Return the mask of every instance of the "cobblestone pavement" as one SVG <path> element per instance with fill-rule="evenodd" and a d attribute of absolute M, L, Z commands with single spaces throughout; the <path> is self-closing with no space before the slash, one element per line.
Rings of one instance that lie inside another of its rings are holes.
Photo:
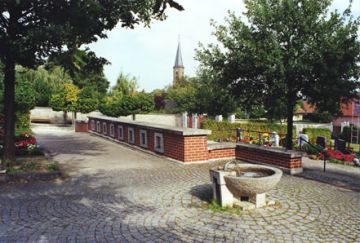
<path fill-rule="evenodd" d="M 310 242 L 324 242 L 337 241 L 360 242 L 360 193 L 298 177 L 284 175 L 277 188 L 267 194 L 271 198 L 278 202 L 277 206 L 236 214 L 210 211 L 205 204 L 211 197 L 211 188 L 207 169 L 215 164 L 190 165 L 185 166 L 119 145 L 88 134 L 75 134 L 65 129 L 44 127 L 35 127 L 35 131 L 41 144 L 69 171 L 72 178 L 64 181 L 0 185 L 0 242 L 254 242 Z"/>

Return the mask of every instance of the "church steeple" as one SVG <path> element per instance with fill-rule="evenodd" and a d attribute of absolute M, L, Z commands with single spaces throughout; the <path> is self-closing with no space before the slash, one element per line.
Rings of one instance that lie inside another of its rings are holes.
<path fill-rule="evenodd" d="M 175 85 L 181 82 L 184 78 L 184 66 L 183 64 L 181 50 L 180 41 L 179 39 L 178 46 L 176 54 L 175 63 L 173 69 L 173 85 Z"/>

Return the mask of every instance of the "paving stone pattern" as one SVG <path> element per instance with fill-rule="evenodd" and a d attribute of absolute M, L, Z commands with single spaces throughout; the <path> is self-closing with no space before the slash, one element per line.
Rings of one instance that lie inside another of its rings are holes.
<path fill-rule="evenodd" d="M 269 198 L 278 202 L 277 206 L 247 212 L 243 212 L 239 215 L 209 210 L 206 205 L 211 198 L 212 191 L 207 170 L 215 163 L 185 166 L 119 145 L 88 134 L 75 134 L 66 129 L 46 127 L 35 127 L 39 140 L 66 169 L 71 176 L 69 180 L 50 182 L 36 182 L 28 184 L 12 184 L 0 186 L 0 242 L 254 242 L 329 242 L 333 241 L 360 242 L 360 193 L 307 179 L 285 175 L 277 187 L 268 194 Z"/>

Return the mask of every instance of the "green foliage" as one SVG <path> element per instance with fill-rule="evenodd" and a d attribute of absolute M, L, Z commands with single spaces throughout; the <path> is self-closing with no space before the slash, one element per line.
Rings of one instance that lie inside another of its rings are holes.
<path fill-rule="evenodd" d="M 88 113 L 98 109 L 99 103 L 99 98 L 100 94 L 91 86 L 87 86 L 80 90 L 77 101 L 77 111 L 83 113 Z"/>
<path fill-rule="evenodd" d="M 92 87 L 94 91 L 105 96 L 109 83 L 104 74 L 104 65 L 109 64 L 109 63 L 106 59 L 96 56 L 94 52 L 88 50 L 90 49 L 81 50 L 77 48 L 72 48 L 64 53 L 58 53 L 51 55 L 46 65 L 49 70 L 58 65 L 62 66 L 69 74 L 75 85 L 82 89 L 88 86 Z"/>
<path fill-rule="evenodd" d="M 180 85 L 172 87 L 169 87 L 167 91 L 167 99 L 174 102 L 176 106 L 175 107 L 173 111 L 176 112 L 184 112 L 186 111 L 191 113 L 195 111 L 198 103 L 197 102 L 197 89 L 196 84 L 184 82 Z"/>
<path fill-rule="evenodd" d="M 320 146 L 316 145 L 304 144 L 302 148 L 307 154 L 312 155 L 319 155 L 320 151 L 321 151 L 324 149 Z"/>
<path fill-rule="evenodd" d="M 59 165 L 56 161 L 55 163 L 52 163 L 48 165 L 48 171 L 50 172 L 59 171 L 60 169 Z"/>
<path fill-rule="evenodd" d="M 306 119 L 312 122 L 321 123 L 328 123 L 332 122 L 333 118 L 333 116 L 328 112 L 323 112 L 315 111 L 314 113 L 310 113 L 304 116 L 304 119 Z"/>
<path fill-rule="evenodd" d="M 14 100 L 11 98 L 14 94 L 15 77 L 14 73 L 16 64 L 32 68 L 38 66 L 44 62 L 46 58 L 55 53 L 60 53 L 66 50 L 73 50 L 82 45 L 96 41 L 100 38 L 107 38 L 106 32 L 114 28 L 118 23 L 123 27 L 128 27 L 132 28 L 136 25 L 142 23 L 149 25 L 152 19 L 164 20 L 165 16 L 164 11 L 168 6 L 173 7 L 179 10 L 183 10 L 183 7 L 173 0 L 165 0 L 123 1 L 119 0 L 109 1 L 86 0 L 80 1 L 39 1 L 35 0 L 21 1 L 5 0 L 7 1 L 0 1 L 1 16 L 0 27 L 0 60 L 4 63 L 6 72 L 4 79 L 4 85 L 8 95 L 4 101 L 6 104 L 5 117 L 6 125 L 5 149 L 4 156 L 9 159 L 14 160 L 13 132 L 14 134 L 14 126 L 8 125 L 14 123 Z M 61 103 L 59 96 L 54 103 Z M 60 108 L 59 104 L 55 105 Z"/>
<path fill-rule="evenodd" d="M 14 175 L 21 173 L 22 173 L 25 171 L 19 168 L 9 167 L 6 171 L 7 174 Z"/>
<path fill-rule="evenodd" d="M 222 122 L 217 122 L 213 120 L 205 120 L 203 123 L 203 128 L 208 129 L 212 131 L 212 133 L 209 137 L 210 140 L 218 140 L 218 139 L 222 140 L 230 138 L 235 136 L 235 129 L 240 128 L 244 131 L 258 131 L 270 133 L 273 131 L 277 132 L 279 134 L 287 134 L 287 126 L 283 125 L 271 123 L 256 122 L 240 123 L 230 123 L 226 121 Z M 249 135 L 250 137 L 257 138 L 259 133 L 254 132 L 250 132 Z"/>
<path fill-rule="evenodd" d="M 336 12 L 329 13 L 330 0 L 313 0 L 305 1 L 291 0 L 277 1 L 245 0 L 247 20 L 230 13 L 226 21 L 226 25 L 219 25 L 212 23 L 215 28 L 214 34 L 220 44 L 211 44 L 206 47 L 201 46 L 197 53 L 197 58 L 200 62 L 200 68 L 221 86 L 231 91 L 237 98 L 242 108 L 249 111 L 253 105 L 262 105 L 267 110 L 270 117 L 282 117 L 286 115 L 289 127 L 292 127 L 294 108 L 299 100 L 305 99 L 322 111 L 327 111 L 332 114 L 339 114 L 341 102 L 356 95 L 357 82 L 360 75 L 359 63 L 360 59 L 360 46 L 358 38 L 359 21 L 349 17 L 351 13 L 346 10 L 342 16 Z M 290 142 L 287 147 L 292 148 Z M 289 131 L 288 136 L 293 136 Z"/>
<path fill-rule="evenodd" d="M 36 94 L 34 89 L 33 88 L 31 83 L 27 82 L 19 82 L 16 87 L 15 94 L 15 98 L 16 110 L 19 111 L 28 111 L 34 108 L 36 104 Z"/>
<path fill-rule="evenodd" d="M 116 117 L 121 116 L 125 116 L 135 114 L 147 113 L 154 110 L 154 103 L 153 96 L 144 92 L 140 92 L 132 95 L 124 95 L 121 99 L 117 99 L 113 97 L 106 97 L 100 106 L 100 112 L 108 116 Z"/>
<path fill-rule="evenodd" d="M 314 144 L 316 141 L 316 137 L 321 136 L 326 138 L 327 143 L 329 143 L 331 139 L 331 131 L 329 129 L 325 128 L 304 128 L 303 131 L 303 133 L 308 135 L 309 139 L 310 142 Z"/>
<path fill-rule="evenodd" d="M 56 87 L 51 97 L 49 104 L 52 108 L 52 109 L 56 111 L 73 112 L 77 111 L 77 103 L 79 91 L 78 87 L 70 83 L 66 83 L 57 87 Z"/>
<path fill-rule="evenodd" d="M 113 88 L 112 86 L 111 95 L 111 96 L 118 97 L 116 98 L 121 99 L 123 96 L 135 94 L 138 87 L 137 81 L 136 77 L 133 77 L 129 74 L 125 75 L 124 73 L 120 73 L 120 74 L 117 79 L 116 84 Z"/>
<path fill-rule="evenodd" d="M 243 211 L 239 208 L 233 207 L 222 207 L 218 201 L 214 200 L 213 199 L 209 205 L 209 209 L 214 212 L 217 213 L 225 212 L 229 213 L 236 214 L 240 215 L 242 212 Z"/>
<path fill-rule="evenodd" d="M 190 113 L 206 113 L 213 116 L 221 114 L 226 116 L 227 115 L 234 112 L 236 109 L 236 103 L 233 96 L 231 96 L 227 90 L 222 88 L 211 80 L 203 73 L 199 73 L 198 77 L 192 78 L 186 77 L 181 83 L 175 86 L 167 88 L 167 94 L 166 98 L 171 101 L 175 103 L 175 107 L 172 111 L 176 113 L 188 111 Z"/>
<path fill-rule="evenodd" d="M 16 128 L 20 128 L 28 130 L 30 126 L 30 111 L 17 111 L 15 115 L 16 117 Z"/>
<path fill-rule="evenodd" d="M 135 114 L 147 113 L 153 111 L 154 109 L 154 103 L 153 96 L 144 92 L 141 92 L 134 95 L 130 95 L 124 96 L 122 100 L 121 99 L 121 104 L 122 114 L 126 115 Z"/>

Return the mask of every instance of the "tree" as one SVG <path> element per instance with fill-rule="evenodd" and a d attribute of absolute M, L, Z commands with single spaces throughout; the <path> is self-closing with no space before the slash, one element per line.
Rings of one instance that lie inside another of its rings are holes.
<path fill-rule="evenodd" d="M 167 99 L 175 103 L 175 107 L 173 109 L 174 112 L 188 112 L 193 113 L 197 112 L 197 88 L 195 83 L 185 82 L 185 81 L 180 84 L 176 86 L 173 87 L 169 87 L 167 91 Z"/>
<path fill-rule="evenodd" d="M 136 77 L 133 77 L 129 74 L 120 73 L 120 74 L 117 79 L 116 84 L 111 90 L 111 95 L 115 97 L 121 98 L 123 96 L 134 94 L 135 94 L 138 87 L 137 81 Z"/>
<path fill-rule="evenodd" d="M 133 120 L 135 120 L 135 115 L 138 114 L 143 114 L 148 113 L 154 110 L 154 103 L 153 96 L 144 92 L 142 92 L 132 95 L 127 95 L 122 98 L 120 108 L 121 106 L 122 115 L 127 116 L 127 115 L 131 115 L 133 116 Z"/>
<path fill-rule="evenodd" d="M 93 86 L 87 86 L 80 90 L 80 91 L 78 95 L 77 106 L 76 110 L 79 112 L 84 113 L 88 113 L 98 109 L 99 105 L 99 97 L 100 95 Z"/>
<path fill-rule="evenodd" d="M 165 19 L 164 10 L 168 6 L 183 10 L 182 6 L 172 0 L 159 0 L 129 1 L 115 0 L 111 1 L 85 0 L 30 0 L 26 1 L 20 0 L 2 0 L 0 4 L 0 59 L 4 64 L 4 95 L 5 105 L 4 109 L 5 117 L 5 134 L 4 159 L 14 161 L 15 153 L 14 140 L 15 126 L 14 128 L 15 100 L 15 65 L 19 64 L 25 67 L 35 67 L 42 63 L 49 56 L 54 53 L 60 53 L 67 49 L 96 41 L 99 38 L 106 38 L 106 30 L 111 30 L 119 21 L 123 27 L 132 27 L 142 22 L 148 25 L 151 19 Z"/>
<path fill-rule="evenodd" d="M 310 0 L 306 1 L 292 0 L 245 0 L 247 23 L 230 12 L 226 26 L 214 24 L 216 30 L 214 34 L 221 45 L 202 46 L 197 54 L 197 58 L 201 63 L 201 67 L 210 72 L 221 85 L 228 88 L 238 97 L 242 104 L 263 104 L 267 96 L 279 96 L 286 105 L 287 129 L 286 148 L 292 149 L 292 132 L 294 108 L 298 100 L 305 99 L 323 110 L 335 114 L 339 113 L 340 103 L 355 96 L 359 78 L 360 45 L 357 36 L 359 24 L 359 19 L 355 20 L 351 17 L 350 8 L 342 14 L 336 12 L 328 13 L 331 0 Z"/>
<path fill-rule="evenodd" d="M 71 83 L 66 83 L 64 84 L 58 85 L 54 90 L 54 91 L 50 99 L 49 105 L 51 106 L 54 111 L 63 111 L 64 113 L 64 124 L 68 123 L 67 122 L 67 112 L 75 112 L 77 111 L 77 107 L 78 95 L 80 91 L 78 87 Z"/>
<path fill-rule="evenodd" d="M 104 95 L 106 94 L 109 84 L 108 80 L 105 78 L 104 71 L 104 65 L 110 64 L 105 58 L 97 57 L 94 52 L 90 51 L 87 47 L 85 50 L 81 50 L 73 46 L 72 48 L 63 53 L 56 53 L 51 56 L 50 57 L 46 65 L 48 69 L 50 69 L 55 66 L 59 66 L 63 67 L 70 76 L 73 81 L 73 83 L 81 89 L 87 86 L 92 86 L 97 93 Z"/>
<path fill-rule="evenodd" d="M 108 116 L 116 117 L 123 116 L 133 115 L 133 120 L 135 120 L 135 115 L 140 114 L 147 113 L 154 110 L 154 103 L 153 96 L 144 92 L 129 95 L 125 95 L 120 98 L 106 97 L 100 106 L 100 112 Z"/>

